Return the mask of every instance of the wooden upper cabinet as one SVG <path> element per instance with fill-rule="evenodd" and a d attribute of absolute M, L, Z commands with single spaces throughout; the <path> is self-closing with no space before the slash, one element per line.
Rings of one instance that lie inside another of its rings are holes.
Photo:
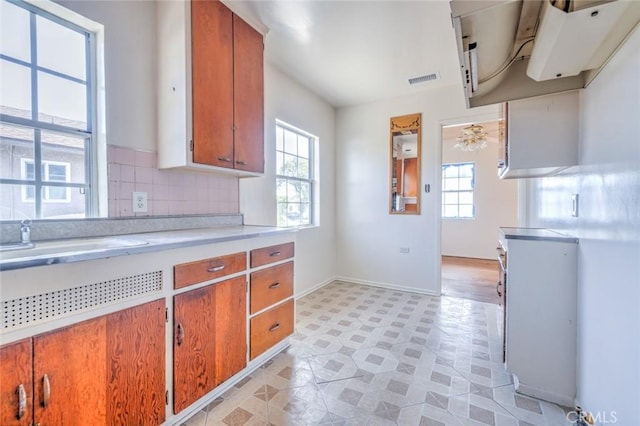
<path fill-rule="evenodd" d="M 0 424 L 9 426 L 16 425 L 33 425 L 33 392 L 32 357 L 32 342 L 30 338 L 21 341 L 6 345 L 0 348 Z"/>
<path fill-rule="evenodd" d="M 224 167 L 233 167 L 234 150 L 233 139 L 234 89 L 232 84 L 234 72 L 233 55 L 233 13 L 219 1 L 203 0 L 191 2 L 193 118 L 193 162 Z"/>
<path fill-rule="evenodd" d="M 106 367 L 106 317 L 101 317 L 52 332 L 33 337 L 35 399 L 34 404 L 34 413 L 35 421 L 43 425 L 94 425 L 105 424 L 106 412 L 106 384 L 107 380 Z"/>
<path fill-rule="evenodd" d="M 264 135 L 263 38 L 261 34 L 233 13 L 223 4 L 217 0 L 199 0 L 191 2 L 192 75 L 193 123 L 193 162 L 208 165 L 260 173 L 264 172 Z"/>
<path fill-rule="evenodd" d="M 264 172 L 264 84 L 263 53 L 264 47 L 262 35 L 241 19 L 234 14 L 233 18 L 234 40 L 234 111 L 235 133 L 234 139 L 235 147 L 235 168 L 249 171 Z"/>

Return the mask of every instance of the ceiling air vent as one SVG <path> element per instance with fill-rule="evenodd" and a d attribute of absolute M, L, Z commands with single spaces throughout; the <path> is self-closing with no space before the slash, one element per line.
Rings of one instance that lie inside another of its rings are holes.
<path fill-rule="evenodd" d="M 438 71 L 433 73 L 427 74 L 416 77 L 410 78 L 408 80 L 410 85 L 421 83 L 425 82 L 432 81 L 439 79 L 439 75 Z"/>

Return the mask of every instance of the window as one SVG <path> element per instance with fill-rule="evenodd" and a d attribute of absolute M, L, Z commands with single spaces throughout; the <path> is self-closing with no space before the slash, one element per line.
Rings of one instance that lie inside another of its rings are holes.
<path fill-rule="evenodd" d="M 64 183 L 69 182 L 69 177 L 70 163 L 45 161 L 42 164 L 42 169 L 41 174 L 45 180 L 52 182 L 59 182 Z M 43 194 L 42 198 L 43 202 L 70 202 L 70 192 L 68 187 L 60 186 L 45 186 L 43 189 Z M 35 180 L 35 165 L 32 159 L 21 158 L 22 168 L 22 180 Z M 34 202 L 35 198 L 35 191 L 33 186 L 23 186 L 22 199 L 23 202 Z"/>
<path fill-rule="evenodd" d="M 475 216 L 474 197 L 475 175 L 475 163 L 451 163 L 442 165 L 442 218 L 456 218 L 473 219 Z"/>
<path fill-rule="evenodd" d="M 313 223 L 314 169 L 314 146 L 315 138 L 310 135 L 278 121 L 276 125 L 276 174 L 277 196 L 277 225 L 283 227 L 309 225 Z"/>
<path fill-rule="evenodd" d="M 87 217 L 97 215 L 96 152 L 94 130 L 95 98 L 94 92 L 95 56 L 93 49 L 95 34 L 48 12 L 25 2 L 0 0 L 1 15 L 0 44 L 0 172 L 0 219 L 71 217 Z"/>

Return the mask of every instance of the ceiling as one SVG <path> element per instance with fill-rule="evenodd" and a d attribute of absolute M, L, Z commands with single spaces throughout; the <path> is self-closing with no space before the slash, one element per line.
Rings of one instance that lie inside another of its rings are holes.
<path fill-rule="evenodd" d="M 341 1 L 322 0 L 282 1 L 258 1 L 226 0 L 230 8 L 255 26 L 267 33 L 265 40 L 265 59 L 271 64 L 336 107 L 355 105 L 423 91 L 433 88 L 461 83 L 454 33 L 452 26 L 448 0 L 400 1 L 369 1 L 363 0 Z M 409 85 L 408 79 L 436 72 L 440 79 Z"/>

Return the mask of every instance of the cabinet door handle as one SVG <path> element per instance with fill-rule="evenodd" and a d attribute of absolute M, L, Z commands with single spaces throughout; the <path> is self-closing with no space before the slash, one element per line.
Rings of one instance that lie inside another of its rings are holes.
<path fill-rule="evenodd" d="M 269 289 L 276 289 L 280 287 L 280 283 L 278 282 L 276 282 L 272 284 L 269 287 Z"/>
<path fill-rule="evenodd" d="M 221 265 L 217 266 L 208 268 L 207 272 L 217 272 L 222 271 L 225 267 L 225 265 Z"/>
<path fill-rule="evenodd" d="M 277 330 L 280 326 L 280 324 L 278 323 L 273 324 L 269 329 L 269 332 L 273 332 Z"/>
<path fill-rule="evenodd" d="M 237 159 L 236 164 L 244 165 L 248 165 L 248 162 L 242 160 L 238 160 Z"/>
<path fill-rule="evenodd" d="M 177 329 L 176 342 L 178 346 L 181 346 L 183 342 L 184 338 L 184 328 L 181 323 L 178 323 L 177 325 Z"/>
<path fill-rule="evenodd" d="M 220 161 L 227 162 L 232 162 L 231 158 L 227 157 L 218 157 L 216 158 Z"/>
<path fill-rule="evenodd" d="M 276 257 L 281 255 L 281 252 L 280 251 L 276 251 L 271 253 L 270 252 L 270 257 Z"/>
<path fill-rule="evenodd" d="M 502 293 L 500 291 L 500 286 L 503 284 L 499 281 L 496 286 L 496 291 L 499 297 L 502 297 Z"/>
<path fill-rule="evenodd" d="M 26 401 L 27 397 L 25 389 L 23 384 L 19 384 L 16 390 L 16 392 L 18 396 L 18 406 L 17 419 L 20 420 L 24 415 L 26 411 Z"/>
<path fill-rule="evenodd" d="M 43 398 L 41 404 L 43 408 L 46 408 L 49 404 L 51 390 L 50 383 L 49 379 L 47 374 L 45 374 L 42 379 L 43 383 Z"/>

